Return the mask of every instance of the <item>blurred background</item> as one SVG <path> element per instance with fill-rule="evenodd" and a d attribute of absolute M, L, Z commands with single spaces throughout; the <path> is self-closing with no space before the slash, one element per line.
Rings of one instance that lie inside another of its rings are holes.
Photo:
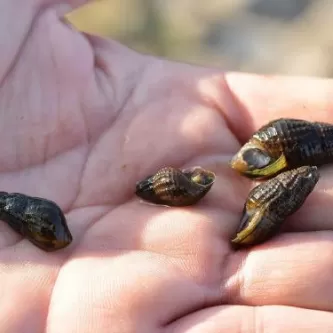
<path fill-rule="evenodd" d="M 134 49 L 173 60 L 202 65 L 212 65 L 225 70 L 246 71 L 267 74 L 277 74 L 323 76 L 333 76 L 333 0 L 185 0 L 94 0 L 90 4 L 71 13 L 68 18 L 83 31 L 111 37 Z"/>

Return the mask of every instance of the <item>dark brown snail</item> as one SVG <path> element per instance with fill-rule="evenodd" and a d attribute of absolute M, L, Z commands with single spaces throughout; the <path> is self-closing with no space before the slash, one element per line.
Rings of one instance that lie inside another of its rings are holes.
<path fill-rule="evenodd" d="M 241 174 L 250 178 L 269 178 L 283 171 L 290 170 L 305 165 L 313 165 L 318 166 L 333 162 L 333 125 L 319 122 L 313 122 L 297 119 L 287 119 L 278 119 L 270 122 L 254 133 L 250 139 L 231 160 L 230 166 Z"/>
<path fill-rule="evenodd" d="M 136 184 L 136 195 L 141 198 L 152 203 L 170 206 L 187 206 L 195 204 L 206 195 L 211 188 L 215 180 L 215 174 L 212 172 L 199 167 L 195 167 L 182 170 L 170 167 L 166 167 L 161 169 L 155 174 L 147 177 Z"/>
<path fill-rule="evenodd" d="M 60 208 L 53 202 L 42 198 L 32 197 L 18 193 L 14 193 L 0 192 L 0 219 L 7 223 L 15 231 L 25 237 L 36 246 L 45 251 L 55 251 L 63 248 L 69 245 L 72 241 L 72 236 L 68 228 L 66 220 L 64 215 Z"/>
<path fill-rule="evenodd" d="M 287 217 L 295 212 L 300 208 L 319 180 L 319 173 L 316 166 L 302 166 L 302 167 L 284 172 L 252 189 L 245 203 L 241 220 L 236 236 L 231 241 L 236 247 L 259 244 L 269 239 L 276 234 Z"/>

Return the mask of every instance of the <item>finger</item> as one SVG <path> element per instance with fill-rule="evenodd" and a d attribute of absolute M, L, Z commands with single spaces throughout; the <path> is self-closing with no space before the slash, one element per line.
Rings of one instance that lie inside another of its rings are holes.
<path fill-rule="evenodd" d="M 272 305 L 276 304 L 309 308 L 328 311 L 333 311 L 333 234 L 329 232 L 319 232 L 302 234 L 297 233 L 280 235 L 268 242 L 251 250 L 250 252 L 244 251 L 237 252 L 230 262 L 226 272 L 230 276 L 223 284 L 223 301 L 229 304 L 256 305 Z"/>
<path fill-rule="evenodd" d="M 14 247 L 10 247 L 6 249 L 1 249 L 0 254 L 0 291 L 1 295 L 0 308 L 0 332 L 44 332 L 48 309 L 49 302 L 56 279 L 60 268 L 66 256 L 61 253 L 55 256 L 51 254 L 46 254 L 35 247 L 26 245 L 24 240 Z"/>
<path fill-rule="evenodd" d="M 269 77 L 236 73 L 225 74 L 225 81 L 233 103 L 233 108 L 222 107 L 226 114 L 235 134 L 239 136 L 240 141 L 246 141 L 253 131 L 272 119 L 283 117 L 290 117 L 316 121 L 333 122 L 333 103 L 331 97 L 333 93 L 333 81 L 328 79 L 321 79 L 298 77 L 293 77 L 273 76 Z M 227 98 L 223 101 L 226 105 Z"/>
<path fill-rule="evenodd" d="M 333 331 L 333 313 L 298 308 L 279 306 L 266 306 L 257 308 L 244 306 L 221 306 L 198 311 L 174 322 L 168 328 L 168 333 L 221 333 L 228 332 L 257 333 L 261 332 L 280 333 L 290 332 L 297 333 L 311 333 L 315 332 L 328 333 Z"/>

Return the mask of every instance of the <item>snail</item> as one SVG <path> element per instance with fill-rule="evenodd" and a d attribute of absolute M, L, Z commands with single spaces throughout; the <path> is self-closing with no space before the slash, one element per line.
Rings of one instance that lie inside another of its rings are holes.
<path fill-rule="evenodd" d="M 230 166 L 241 174 L 250 178 L 257 179 L 265 179 L 270 178 L 283 171 L 290 170 L 305 165 L 321 166 L 321 165 L 333 162 L 333 127 L 331 124 L 319 122 L 312 122 L 300 119 L 282 118 L 270 122 L 262 127 L 252 135 L 250 139 L 234 156 L 230 162 Z"/>
<path fill-rule="evenodd" d="M 187 206 L 195 204 L 205 196 L 211 188 L 214 182 L 216 177 L 214 173 L 200 167 L 196 167 L 185 169 L 179 169 L 171 167 L 165 167 L 153 174 L 136 183 L 136 195 L 142 199 L 155 204 L 170 206 Z"/>
<path fill-rule="evenodd" d="M 72 236 L 67 225 L 66 219 L 63 213 L 56 203 L 42 198 L 28 196 L 20 193 L 14 193 L 0 192 L 0 219 L 7 223 L 12 229 L 29 240 L 32 244 L 45 251 L 54 251 L 67 247 L 72 241 Z"/>
<path fill-rule="evenodd" d="M 333 125 L 321 122 L 312 122 L 300 119 L 283 118 L 274 120 L 263 126 L 253 134 L 249 140 L 234 156 L 230 162 L 230 166 L 240 174 L 249 178 L 264 181 L 254 188 L 250 192 L 244 205 L 239 227 L 231 241 L 232 245 L 236 247 L 255 245 L 266 241 L 278 233 L 285 220 L 299 209 L 313 190 L 320 178 L 318 167 L 333 162 Z M 186 206 L 195 204 L 208 193 L 215 180 L 215 174 L 200 167 L 182 170 L 170 167 L 166 167 L 136 183 L 136 195 L 143 199 L 152 203 L 170 206 Z"/>
<path fill-rule="evenodd" d="M 230 241 L 236 247 L 260 244 L 269 239 L 276 234 L 287 217 L 294 213 L 301 207 L 308 196 L 313 190 L 319 179 L 319 172 L 317 166 L 303 166 L 298 168 L 286 171 L 273 178 L 266 181 L 253 188 L 250 192 L 245 203 L 240 224 L 235 237 Z"/>

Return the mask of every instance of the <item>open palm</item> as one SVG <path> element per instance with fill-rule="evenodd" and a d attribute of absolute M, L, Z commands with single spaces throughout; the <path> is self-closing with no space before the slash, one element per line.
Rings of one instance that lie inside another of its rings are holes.
<path fill-rule="evenodd" d="M 333 109 L 330 101 L 333 91 L 332 81 L 323 80 L 267 78 L 238 74 L 174 63 L 138 54 L 114 42 L 85 36 L 72 30 L 58 19 L 58 8 L 41 9 L 27 1 L 17 10 L 13 1 L 7 0 L 2 7 L 1 31 L 12 25 L 10 34 L 0 35 L 2 48 L 0 60 L 0 103 L 1 109 L 0 190 L 44 197 L 56 201 L 65 212 L 74 240 L 68 248 L 52 253 L 45 253 L 17 235 L 4 222 L 0 226 L 0 331 L 13 333 L 136 332 L 212 333 L 225 332 L 333 332 L 333 243 L 331 214 L 333 177 L 330 167 L 323 170 L 321 179 L 304 206 L 289 222 L 285 233 L 262 245 L 245 251 L 233 252 L 228 241 L 236 230 L 244 201 L 252 184 L 228 168 L 228 161 L 252 131 L 273 118 L 290 117 L 333 122 Z M 212 189 L 198 205 L 184 208 L 170 208 L 142 203 L 134 194 L 135 182 L 165 166 L 188 167 L 198 165 L 217 173 L 217 179 Z M 14 25 L 9 14 L 15 10 L 20 12 L 20 22 Z"/>

